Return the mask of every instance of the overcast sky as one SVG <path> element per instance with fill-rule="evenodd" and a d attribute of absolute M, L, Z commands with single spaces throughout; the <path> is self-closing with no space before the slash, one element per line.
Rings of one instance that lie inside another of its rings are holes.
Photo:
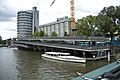
<path fill-rule="evenodd" d="M 57 18 L 60 18 L 66 16 L 70 17 L 70 0 L 56 0 L 54 4 L 50 8 L 50 4 L 51 4 L 53 0 L 0 0 L 0 34 L 4 40 L 5 39 L 12 38 L 17 36 L 17 12 L 23 10 L 32 10 L 32 7 L 36 6 L 39 11 L 39 23 L 40 25 L 55 21 L 56 21 Z M 104 8 L 102 7 L 107 7 L 113 5 L 113 6 L 120 5 L 120 0 L 74 0 L 75 2 L 75 14 L 76 20 L 89 15 L 96 15 Z"/>

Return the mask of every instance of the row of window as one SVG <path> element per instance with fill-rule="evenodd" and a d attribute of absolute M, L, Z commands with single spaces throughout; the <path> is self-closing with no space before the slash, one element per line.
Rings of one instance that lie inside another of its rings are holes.
<path fill-rule="evenodd" d="M 20 24 L 16 25 L 19 27 L 20 26 L 28 27 L 26 26 L 31 27 L 32 27 L 32 24 Z"/>
<path fill-rule="evenodd" d="M 20 19 L 24 19 L 22 20 L 27 19 L 32 19 L 34 17 L 28 16 L 18 16 L 17 19 L 19 20 Z"/>
<path fill-rule="evenodd" d="M 32 19 L 28 18 L 20 18 L 16 21 L 32 21 Z"/>
<path fill-rule="evenodd" d="M 21 15 L 30 15 L 31 17 L 32 13 L 19 13 L 18 16 Z"/>
<path fill-rule="evenodd" d="M 32 14 L 32 11 L 19 11 L 18 14 Z"/>
<path fill-rule="evenodd" d="M 39 28 L 39 32 L 41 30 L 45 32 L 45 34 L 51 35 L 50 34 L 55 31 L 58 35 L 59 36 L 64 36 L 64 32 L 67 32 L 69 35 L 69 22 L 63 22 L 65 23 L 61 23 L 47 26 L 40 26 Z"/>
<path fill-rule="evenodd" d="M 28 31 L 32 31 L 32 28 L 20 28 L 17 30 L 27 31 L 30 30 Z"/>
<path fill-rule="evenodd" d="M 18 26 L 17 29 L 25 29 L 23 28 L 28 29 L 32 29 L 32 26 Z"/>
<path fill-rule="evenodd" d="M 30 22 L 19 22 L 18 25 L 32 25 L 32 23 Z"/>

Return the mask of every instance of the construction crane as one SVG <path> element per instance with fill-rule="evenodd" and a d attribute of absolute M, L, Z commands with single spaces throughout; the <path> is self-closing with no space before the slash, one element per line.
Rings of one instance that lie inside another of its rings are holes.
<path fill-rule="evenodd" d="M 70 22 L 70 26 L 71 32 L 70 30 L 70 35 L 74 35 L 75 37 L 75 30 L 76 32 L 75 23 L 75 13 L 74 0 L 70 0 L 70 17 L 71 15 Z M 51 3 L 50 7 L 51 6 L 54 4 L 55 0 Z"/>

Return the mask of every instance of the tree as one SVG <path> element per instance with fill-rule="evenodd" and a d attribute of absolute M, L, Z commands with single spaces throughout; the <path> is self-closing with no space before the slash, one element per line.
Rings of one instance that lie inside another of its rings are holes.
<path fill-rule="evenodd" d="M 76 23 L 77 33 L 77 35 L 88 35 L 88 28 L 87 23 L 85 17 L 81 18 L 83 19 L 78 19 Z M 86 30 L 86 31 L 85 32 L 85 30 Z"/>
<path fill-rule="evenodd" d="M 64 36 L 69 36 L 69 34 L 67 34 L 66 30 L 64 33 Z"/>
<path fill-rule="evenodd" d="M 89 15 L 89 16 L 81 18 L 83 19 L 78 19 L 76 23 L 77 33 L 77 35 L 86 35 L 95 34 L 98 28 L 96 28 L 97 24 L 96 26 L 96 16 Z"/>
<path fill-rule="evenodd" d="M 41 36 L 39 37 L 48 36 L 46 35 L 45 35 L 44 31 L 41 30 L 40 32 L 38 31 L 36 31 L 33 35 L 32 33 L 32 37 L 38 37 Z"/>
<path fill-rule="evenodd" d="M 0 35 L 0 44 L 2 44 L 2 37 Z"/>
<path fill-rule="evenodd" d="M 113 25 L 112 21 L 111 21 L 110 17 L 104 16 L 106 15 L 102 16 L 104 15 L 99 15 L 98 18 L 98 24 L 100 27 L 101 32 L 103 32 L 103 34 L 109 34 L 107 33 L 113 34 L 116 30 Z"/>
<path fill-rule="evenodd" d="M 42 37 L 45 35 L 44 31 L 41 30 L 39 36 Z"/>
<path fill-rule="evenodd" d="M 40 33 L 41 32 L 37 31 L 33 34 L 32 33 L 32 37 L 36 37 L 40 35 Z"/>
<path fill-rule="evenodd" d="M 48 34 L 43 35 L 46 37 L 48 37 Z"/>
<path fill-rule="evenodd" d="M 99 14 L 97 18 L 98 20 L 98 24 L 100 28 L 101 32 L 102 30 L 104 34 L 110 34 L 111 36 L 111 43 L 113 38 L 114 33 L 119 31 L 120 27 L 119 29 L 120 25 L 120 13 L 117 12 L 120 12 L 120 6 L 115 6 L 117 7 L 111 6 L 109 7 L 104 7 L 103 9 Z"/>
<path fill-rule="evenodd" d="M 117 23 L 118 29 L 118 34 L 120 34 L 120 6 L 116 6 L 116 16 L 118 19 Z"/>
<path fill-rule="evenodd" d="M 54 30 L 51 35 L 52 37 L 56 37 L 57 35 L 57 34 Z"/>

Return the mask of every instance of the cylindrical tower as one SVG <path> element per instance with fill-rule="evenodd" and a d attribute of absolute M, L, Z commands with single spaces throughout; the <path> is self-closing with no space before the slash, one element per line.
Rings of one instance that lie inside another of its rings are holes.
<path fill-rule="evenodd" d="M 19 11 L 17 14 L 17 37 L 31 37 L 32 33 L 32 20 L 33 14 L 32 16 L 32 11 Z"/>
<path fill-rule="evenodd" d="M 17 36 L 18 38 L 23 37 L 31 37 L 32 35 L 33 34 L 34 34 L 37 29 L 37 28 L 39 25 L 39 10 L 38 12 L 37 7 L 33 7 L 33 10 L 19 11 L 17 14 Z"/>

